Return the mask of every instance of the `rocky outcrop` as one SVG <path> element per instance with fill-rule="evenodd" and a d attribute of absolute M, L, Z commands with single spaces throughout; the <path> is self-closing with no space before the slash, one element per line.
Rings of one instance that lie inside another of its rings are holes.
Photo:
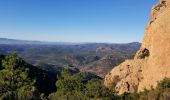
<path fill-rule="evenodd" d="M 170 77 L 170 26 L 170 0 L 160 0 L 158 4 L 154 5 L 151 12 L 151 16 L 150 21 L 147 26 L 146 29 L 144 38 L 140 49 L 136 54 L 133 60 L 127 60 L 120 65 L 111 70 L 105 77 L 105 79 L 104 83 L 107 87 L 115 85 L 115 90 L 120 94 L 121 94 L 125 92 L 133 92 L 137 91 L 138 92 L 143 91 L 146 87 L 146 89 L 150 89 L 156 87 L 158 81 L 159 81 L 166 77 Z"/>

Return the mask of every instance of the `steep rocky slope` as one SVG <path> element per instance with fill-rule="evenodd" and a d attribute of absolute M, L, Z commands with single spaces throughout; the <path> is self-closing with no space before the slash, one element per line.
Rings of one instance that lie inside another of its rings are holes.
<path fill-rule="evenodd" d="M 127 60 L 120 65 L 113 69 L 105 76 L 105 80 L 104 82 L 105 86 L 109 87 L 114 85 L 116 90 L 121 94 L 125 92 L 138 92 L 142 91 L 146 88 L 147 89 L 151 89 L 152 87 L 156 87 L 158 81 L 159 81 L 166 77 L 170 77 L 170 26 L 170 0 L 160 0 L 157 4 L 153 6 L 151 13 L 151 17 L 149 22 L 146 28 L 144 39 L 142 45 L 140 49 L 136 54 L 134 59 L 132 60 Z"/>

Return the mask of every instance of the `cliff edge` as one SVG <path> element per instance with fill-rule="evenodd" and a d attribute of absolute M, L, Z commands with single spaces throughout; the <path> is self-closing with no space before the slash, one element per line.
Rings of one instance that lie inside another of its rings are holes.
<path fill-rule="evenodd" d="M 134 92 L 140 92 L 144 90 L 145 89 L 150 89 L 156 87 L 158 81 L 162 80 L 166 77 L 170 77 L 170 0 L 160 0 L 157 4 L 153 6 L 151 13 L 150 21 L 147 26 L 146 29 L 144 38 L 140 49 L 136 54 L 133 60 L 127 60 L 118 66 L 112 69 L 105 77 L 104 83 L 106 87 L 114 86 L 116 91 L 120 94 L 124 93 L 125 92 L 129 93 Z"/>

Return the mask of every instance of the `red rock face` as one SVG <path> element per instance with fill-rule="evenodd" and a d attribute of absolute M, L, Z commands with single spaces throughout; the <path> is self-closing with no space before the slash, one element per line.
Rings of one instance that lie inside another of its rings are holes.
<path fill-rule="evenodd" d="M 144 90 L 144 88 L 150 89 L 152 87 L 156 87 L 158 81 L 162 80 L 166 77 L 170 77 L 170 26 L 170 0 L 160 0 L 160 1 L 157 5 L 153 6 L 151 13 L 151 18 L 149 23 L 147 27 L 146 28 L 144 39 L 142 43 L 141 49 L 137 52 L 135 58 L 132 60 L 128 60 L 123 63 L 115 68 L 107 75 L 106 75 L 104 83 L 106 86 L 110 86 L 114 83 L 116 87 L 116 90 L 121 94 L 125 92 L 129 92 L 142 91 Z M 115 76 L 119 77 L 119 81 L 115 82 L 114 81 Z"/>

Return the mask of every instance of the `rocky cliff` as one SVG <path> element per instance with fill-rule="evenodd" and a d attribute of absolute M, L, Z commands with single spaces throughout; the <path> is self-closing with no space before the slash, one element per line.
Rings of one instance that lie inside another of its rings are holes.
<path fill-rule="evenodd" d="M 144 38 L 140 49 L 136 54 L 133 60 L 127 60 L 120 65 L 111 70 L 105 77 L 105 81 L 104 82 L 105 86 L 109 87 L 110 86 L 115 86 L 115 90 L 120 94 L 124 93 L 125 92 L 138 92 L 143 91 L 146 87 L 146 89 L 150 89 L 156 87 L 158 81 L 159 81 L 166 77 L 170 77 L 170 0 L 160 0 L 157 4 L 153 6 L 151 13 L 150 21 L 147 26 L 146 29 Z"/>

